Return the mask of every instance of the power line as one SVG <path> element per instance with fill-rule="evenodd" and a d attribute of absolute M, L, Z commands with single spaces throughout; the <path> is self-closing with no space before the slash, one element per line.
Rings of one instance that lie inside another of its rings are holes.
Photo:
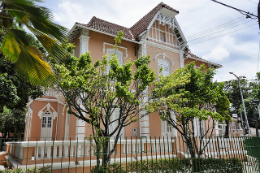
<path fill-rule="evenodd" d="M 247 0 L 250 2 L 255 4 L 259 4 L 255 2 L 253 2 L 255 1 Z"/>
<path fill-rule="evenodd" d="M 190 38 L 193 37 L 197 35 L 201 35 L 201 33 L 204 34 L 202 33 L 208 32 L 212 30 L 213 31 L 219 28 L 231 25 L 232 22 L 233 24 L 239 22 L 240 22 L 245 19 L 247 18 L 241 17 L 240 18 L 230 21 L 226 23 L 225 23 L 213 28 L 211 28 L 207 30 L 200 32 L 197 33 L 189 36 L 186 38 Z M 240 19 L 243 18 L 242 20 Z M 235 22 L 236 21 L 238 22 Z"/>
<path fill-rule="evenodd" d="M 216 0 L 210 0 L 212 1 L 220 4 L 229 8 L 231 8 L 239 12 L 244 15 L 245 15 L 250 18 L 252 18 L 252 16 L 258 18 L 258 16 L 253 14 L 254 13 L 250 13 L 240 9 L 234 7 L 223 3 Z"/>
<path fill-rule="evenodd" d="M 214 34 L 228 30 L 234 28 L 238 26 L 239 26 L 241 25 L 236 25 L 230 28 L 224 29 L 210 34 L 201 36 L 202 37 L 198 37 L 187 41 L 193 42 L 195 40 L 201 39 L 201 38 L 209 36 Z M 250 20 L 246 22 L 244 23 L 248 23 L 252 21 L 253 20 Z"/>
<path fill-rule="evenodd" d="M 214 37 L 210 39 L 199 42 L 189 45 L 190 46 L 191 46 L 204 42 L 209 41 L 213 39 L 219 38 L 229 34 L 235 33 L 236 32 L 250 27 L 255 25 L 257 24 L 253 24 L 253 25 L 248 26 L 234 31 L 232 32 L 227 33 L 216 37 Z"/>

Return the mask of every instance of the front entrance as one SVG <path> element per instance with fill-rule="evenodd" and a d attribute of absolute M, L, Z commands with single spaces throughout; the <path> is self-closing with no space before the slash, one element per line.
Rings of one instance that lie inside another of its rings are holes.
<path fill-rule="evenodd" d="M 51 141 L 52 135 L 53 120 L 53 116 L 51 112 L 49 111 L 45 111 L 47 112 L 43 113 L 42 117 L 41 130 L 41 141 Z"/>

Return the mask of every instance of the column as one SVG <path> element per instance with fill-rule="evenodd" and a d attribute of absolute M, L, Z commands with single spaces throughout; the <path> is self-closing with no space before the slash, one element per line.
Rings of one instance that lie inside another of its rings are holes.
<path fill-rule="evenodd" d="M 87 52 L 89 49 L 88 50 L 89 44 L 89 37 L 90 39 L 89 35 L 89 31 L 87 29 L 83 29 L 81 33 L 81 36 L 79 37 L 80 41 L 80 55 Z"/>
<path fill-rule="evenodd" d="M 140 111 L 139 116 L 140 117 L 142 117 L 144 114 L 145 116 L 139 120 L 140 137 L 142 136 L 146 136 L 148 138 L 150 137 L 149 122 L 149 114 L 145 111 Z M 146 45 L 147 44 L 143 43 L 142 44 L 140 47 L 138 51 L 138 55 L 139 57 L 144 56 L 148 55 L 147 54 L 147 50 Z M 147 101 L 148 103 L 148 96 L 149 92 L 148 91 L 148 87 L 144 92 L 144 98 L 141 100 L 140 107 L 141 108 L 148 104 Z"/>
<path fill-rule="evenodd" d="M 184 60 L 184 52 L 182 51 L 180 51 L 180 67 L 183 68 L 185 67 Z"/>

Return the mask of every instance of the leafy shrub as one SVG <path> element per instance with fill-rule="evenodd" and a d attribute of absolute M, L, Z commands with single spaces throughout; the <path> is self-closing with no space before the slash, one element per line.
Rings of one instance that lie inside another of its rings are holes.
<path fill-rule="evenodd" d="M 3 170 L 5 171 L 0 171 L 2 173 L 51 173 L 50 168 L 48 165 L 47 167 L 35 168 L 36 167 L 28 168 L 27 167 L 27 171 L 25 168 L 20 168 L 8 169 Z"/>
<path fill-rule="evenodd" d="M 242 161 L 236 158 L 225 159 L 209 158 L 197 158 L 193 162 L 191 158 L 173 158 L 169 159 L 165 158 L 166 159 L 152 159 L 140 161 L 135 161 L 130 163 L 124 164 L 116 163 L 110 164 L 107 168 L 103 168 L 101 165 L 99 168 L 96 167 L 91 170 L 92 173 L 105 172 L 119 173 L 136 172 L 140 172 L 147 173 L 153 171 L 157 171 L 165 173 L 169 173 L 184 172 L 191 170 L 193 165 L 195 169 L 195 172 L 205 172 L 203 171 L 218 173 L 242 173 L 243 171 L 243 166 Z"/>

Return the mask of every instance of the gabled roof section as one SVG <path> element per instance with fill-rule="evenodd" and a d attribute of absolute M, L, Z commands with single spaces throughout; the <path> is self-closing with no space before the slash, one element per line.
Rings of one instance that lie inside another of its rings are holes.
<path fill-rule="evenodd" d="M 162 2 L 159 4 L 147 14 L 141 19 L 130 28 L 131 31 L 134 37 L 135 38 L 136 38 L 143 32 L 148 28 L 149 24 L 150 24 L 157 13 L 157 12 L 163 8 L 167 8 L 167 9 L 177 13 L 179 13 L 180 12 L 176 10 L 166 4 Z"/>
<path fill-rule="evenodd" d="M 214 66 L 214 68 L 218 69 L 216 68 L 222 68 L 223 66 L 217 63 L 212 62 L 199 57 L 191 53 L 187 52 L 185 54 L 186 59 L 187 58 L 189 58 L 203 62 L 208 63 Z"/>
<path fill-rule="evenodd" d="M 138 40 L 138 36 L 148 28 L 149 24 L 150 24 L 157 13 L 157 12 L 163 8 L 165 8 L 176 13 L 180 12 L 176 10 L 166 4 L 162 2 L 159 4 L 141 19 L 130 28 L 129 28 L 112 23 L 98 18 L 94 16 L 89 22 L 88 24 L 84 24 L 76 22 L 74 26 L 75 26 L 70 32 L 69 36 L 69 40 L 72 41 L 80 31 L 80 26 L 84 27 L 98 31 L 116 36 L 121 29 L 124 33 L 124 38 L 128 39 L 133 41 Z"/>
<path fill-rule="evenodd" d="M 75 23 L 79 25 L 80 25 L 97 30 L 103 32 L 114 35 L 116 36 L 121 29 L 124 33 L 124 37 L 131 40 L 134 40 L 134 38 L 129 28 L 124 27 L 110 22 L 108 22 L 104 20 L 98 18 L 94 16 L 90 21 L 88 24 Z"/>

